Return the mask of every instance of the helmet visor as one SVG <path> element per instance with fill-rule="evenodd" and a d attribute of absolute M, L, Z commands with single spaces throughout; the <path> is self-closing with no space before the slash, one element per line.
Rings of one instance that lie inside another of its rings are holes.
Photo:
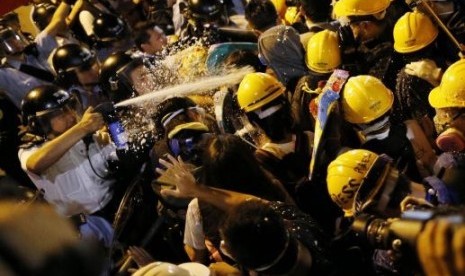
<path fill-rule="evenodd" d="M 22 35 L 15 32 L 11 29 L 10 28 L 0 32 L 0 44 L 2 48 L 3 51 L 8 55 L 16 55 L 22 53 L 29 44 L 29 43 L 26 38 Z"/>

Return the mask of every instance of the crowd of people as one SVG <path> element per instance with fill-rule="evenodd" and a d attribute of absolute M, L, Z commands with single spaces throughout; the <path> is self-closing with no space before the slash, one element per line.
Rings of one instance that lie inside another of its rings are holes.
<path fill-rule="evenodd" d="M 0 16 L 0 275 L 413 275 L 465 275 L 465 45 L 465 2 L 461 0 L 245 0 L 30 0 L 31 18 L 21 18 L 13 11 Z M 38 34 L 24 33 L 21 20 L 32 20 Z M 242 73 L 235 85 L 230 79 Z"/>

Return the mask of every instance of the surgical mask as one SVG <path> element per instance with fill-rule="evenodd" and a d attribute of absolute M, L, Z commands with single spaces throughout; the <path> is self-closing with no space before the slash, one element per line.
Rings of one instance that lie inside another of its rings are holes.
<path fill-rule="evenodd" d="M 386 139 L 389 136 L 390 128 L 389 116 L 385 116 L 382 120 L 378 122 L 371 125 L 358 125 L 358 126 L 361 130 L 361 134 L 365 137 L 366 141 L 373 140 L 373 139 L 382 140 Z"/>

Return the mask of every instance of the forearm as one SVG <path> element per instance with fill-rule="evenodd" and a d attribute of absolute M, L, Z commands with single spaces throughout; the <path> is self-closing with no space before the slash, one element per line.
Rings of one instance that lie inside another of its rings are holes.
<path fill-rule="evenodd" d="M 58 32 L 63 31 L 67 26 L 66 22 L 66 18 L 68 15 L 70 11 L 70 5 L 67 4 L 63 2 L 61 2 L 54 14 L 50 22 L 46 28 L 45 30 L 47 34 L 51 36 L 55 36 Z"/>
<path fill-rule="evenodd" d="M 78 124 L 77 124 L 71 128 L 61 135 L 50 141 L 45 143 L 42 147 L 32 154 L 28 159 L 26 163 L 26 166 L 28 170 L 36 174 L 40 174 L 51 166 L 55 163 L 74 145 L 88 133 Z"/>
<path fill-rule="evenodd" d="M 224 211 L 228 211 L 245 201 L 252 200 L 260 200 L 266 202 L 266 200 L 261 199 L 252 195 L 240 193 L 228 190 L 213 188 L 205 186 L 198 186 L 194 196 L 201 200 L 211 204 L 220 209 Z"/>
<path fill-rule="evenodd" d="M 71 26 L 75 21 L 77 17 L 83 6 L 83 2 L 82 0 L 78 0 L 73 7 L 71 11 L 67 17 L 66 18 L 66 24 L 69 26 Z"/>

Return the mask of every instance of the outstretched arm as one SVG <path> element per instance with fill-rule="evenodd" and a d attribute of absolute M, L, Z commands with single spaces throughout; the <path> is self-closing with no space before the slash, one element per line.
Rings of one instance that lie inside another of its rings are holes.
<path fill-rule="evenodd" d="M 265 202 L 265 200 L 258 198 L 252 195 L 240 193 L 232 191 L 214 188 L 198 184 L 189 169 L 180 157 L 177 159 L 170 155 L 169 154 L 168 161 L 160 158 L 159 162 L 168 169 L 172 170 L 175 176 L 176 182 L 176 190 L 163 190 L 161 195 L 182 198 L 190 198 L 194 197 L 211 204 L 224 211 L 227 211 L 247 200 L 261 200 Z M 157 168 L 157 173 L 164 174 L 163 170 Z"/>

